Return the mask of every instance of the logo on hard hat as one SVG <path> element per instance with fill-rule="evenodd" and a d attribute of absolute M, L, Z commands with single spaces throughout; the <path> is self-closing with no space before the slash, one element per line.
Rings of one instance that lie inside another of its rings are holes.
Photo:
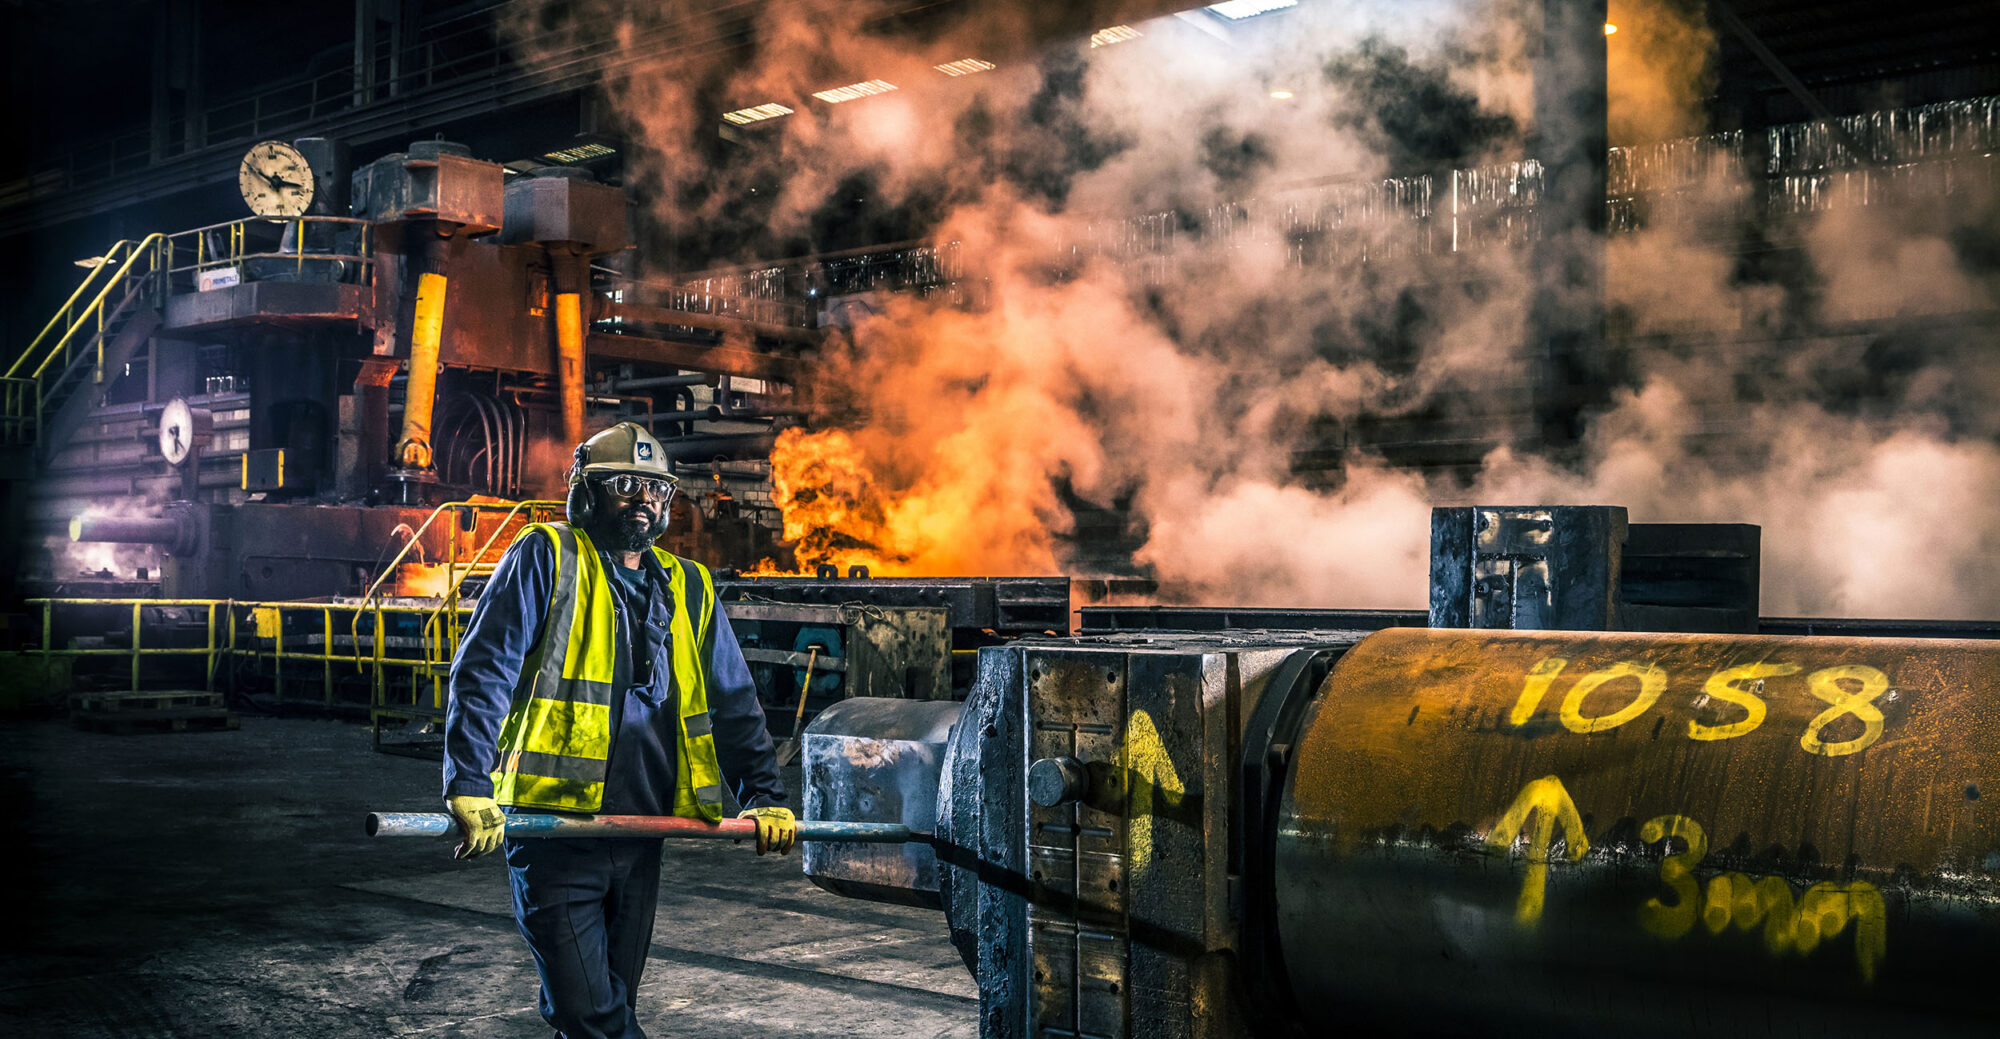
<path fill-rule="evenodd" d="M 653 457 L 653 452 L 652 445 L 643 441 L 637 441 L 635 444 L 637 459 L 641 461 L 650 461 Z"/>

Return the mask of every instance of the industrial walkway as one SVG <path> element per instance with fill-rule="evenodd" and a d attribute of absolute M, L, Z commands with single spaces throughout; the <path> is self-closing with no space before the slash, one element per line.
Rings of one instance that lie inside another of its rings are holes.
<path fill-rule="evenodd" d="M 386 1036 L 545 1038 L 551 1033 L 534 1009 L 536 976 L 509 912 L 505 870 L 497 855 L 474 863 L 453 862 L 446 844 L 425 839 L 372 840 L 361 834 L 366 809 L 436 810 L 437 764 L 373 753 L 363 726 L 318 720 L 247 717 L 238 732 L 108 735 L 77 732 L 62 722 L 0 722 L 0 789 L 15 879 L 8 954 L 0 964 L 0 1033 L 85 1039 L 281 1035 L 302 1039 Z M 757 857 L 747 847 L 720 842 L 683 842 L 669 846 L 660 914 L 640 1003 L 640 1018 L 651 1034 L 735 1039 L 823 1036 L 974 1037 L 977 1032 L 973 983 L 947 939 L 941 913 L 848 900 L 823 892 L 800 876 L 797 858 Z"/>

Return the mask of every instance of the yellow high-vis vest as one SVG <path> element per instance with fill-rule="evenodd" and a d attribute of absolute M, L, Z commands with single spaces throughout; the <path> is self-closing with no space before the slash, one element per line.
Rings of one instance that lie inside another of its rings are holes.
<path fill-rule="evenodd" d="M 612 593 L 598 553 L 585 533 L 565 523 L 527 525 L 515 540 L 547 536 L 555 547 L 556 569 L 541 637 L 524 661 L 499 738 L 500 767 L 492 773 L 495 800 L 505 806 L 593 814 L 602 806 L 609 754 L 618 625 Z M 674 815 L 718 821 L 722 813 L 722 779 L 712 731 L 701 652 L 710 638 L 716 598 L 712 576 L 705 566 L 653 548 L 675 594 L 670 626 L 672 683 L 677 697 L 680 733 Z M 645 645 L 634 645 L 632 653 L 646 652 Z"/>

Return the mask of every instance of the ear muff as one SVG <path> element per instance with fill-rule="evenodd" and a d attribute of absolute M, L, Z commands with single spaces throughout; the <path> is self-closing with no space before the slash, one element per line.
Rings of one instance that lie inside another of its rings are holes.
<path fill-rule="evenodd" d="M 579 445 L 575 452 L 565 503 L 565 512 L 568 522 L 574 527 L 587 527 L 593 519 L 595 510 L 595 493 L 582 474 L 587 452 L 586 446 Z"/>

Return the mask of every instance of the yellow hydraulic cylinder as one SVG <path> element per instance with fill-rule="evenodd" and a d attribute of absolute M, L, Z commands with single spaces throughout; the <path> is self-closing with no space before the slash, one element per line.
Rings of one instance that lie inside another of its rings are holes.
<path fill-rule="evenodd" d="M 447 279 L 443 274 L 426 272 L 420 275 L 414 308 L 410 370 L 406 390 L 402 436 L 396 448 L 397 464 L 410 469 L 426 469 L 432 466 L 431 424 L 434 407 Z"/>
<path fill-rule="evenodd" d="M 557 380 L 561 406 L 562 435 L 564 443 L 574 445 L 584 440 L 585 410 L 583 371 L 584 367 L 584 322 L 580 294 L 575 292 L 559 292 L 555 298 L 555 312 L 557 347 Z"/>

